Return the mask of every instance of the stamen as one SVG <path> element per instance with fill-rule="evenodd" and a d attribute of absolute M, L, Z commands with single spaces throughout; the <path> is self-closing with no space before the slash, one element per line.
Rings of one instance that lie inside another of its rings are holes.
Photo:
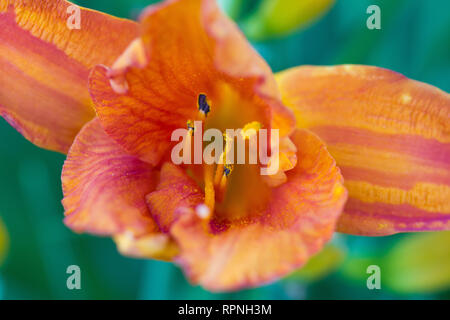
<path fill-rule="evenodd" d="M 258 133 L 258 131 L 262 128 L 262 124 L 260 122 L 254 121 L 253 122 L 247 123 L 242 129 L 241 134 L 244 139 L 248 139 L 254 135 Z"/>
<path fill-rule="evenodd" d="M 188 120 L 187 123 L 187 129 L 188 131 L 186 136 L 184 140 L 184 143 L 183 150 L 189 150 L 189 156 L 187 154 L 187 157 L 191 157 L 190 154 L 191 154 L 192 144 L 193 137 L 195 128 L 194 126 L 194 122 L 192 120 Z M 191 160 L 190 158 L 189 160 Z M 184 155 L 183 156 L 184 158 Z"/>
<path fill-rule="evenodd" d="M 214 186 L 216 186 L 216 187 L 220 184 L 224 171 L 224 164 L 226 164 L 226 154 L 228 153 L 228 149 L 230 146 L 229 142 L 231 141 L 231 137 L 229 137 L 225 132 L 223 135 L 225 142 L 225 149 L 222 153 L 220 157 L 221 157 L 221 162 L 217 166 L 215 175 L 214 180 Z"/>
<path fill-rule="evenodd" d="M 227 186 L 228 178 L 227 180 L 227 175 L 223 175 L 221 181 L 220 180 L 219 190 L 219 194 L 222 199 L 223 199 L 224 194 Z"/>
<path fill-rule="evenodd" d="M 224 169 L 224 165 L 223 163 L 219 163 L 217 166 L 214 179 L 214 186 L 218 186 L 222 178 Z"/>
<path fill-rule="evenodd" d="M 198 97 L 198 103 L 199 115 L 201 120 L 204 120 L 211 109 L 211 103 L 210 101 L 205 94 L 201 93 Z"/>
<path fill-rule="evenodd" d="M 212 165 L 205 165 L 204 169 L 204 173 L 205 195 L 205 205 L 209 208 L 210 212 L 214 212 L 215 202 L 215 191 L 213 181 L 213 174 L 214 166 Z"/>
<path fill-rule="evenodd" d="M 225 164 L 224 169 L 224 173 L 223 171 L 224 176 L 228 177 L 230 175 L 234 168 L 234 166 L 230 164 Z"/>
<path fill-rule="evenodd" d="M 223 172 L 218 188 L 218 201 L 223 201 L 227 187 L 228 182 L 229 180 L 228 178 L 231 173 L 232 172 L 234 167 L 233 165 L 225 164 L 224 167 Z"/>
<path fill-rule="evenodd" d="M 194 127 L 194 121 L 190 120 L 187 121 L 187 126 L 188 132 L 189 130 L 192 135 L 193 133 L 195 128 Z"/>

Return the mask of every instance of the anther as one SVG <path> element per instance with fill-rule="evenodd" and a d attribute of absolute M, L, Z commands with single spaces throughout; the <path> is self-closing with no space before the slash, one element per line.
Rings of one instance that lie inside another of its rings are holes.
<path fill-rule="evenodd" d="M 224 176 L 228 177 L 231 173 L 233 170 L 233 165 L 229 164 L 226 164 L 224 167 L 224 168 L 223 172 Z"/>
<path fill-rule="evenodd" d="M 232 139 L 225 133 L 223 133 L 223 135 L 225 142 L 225 149 L 220 156 L 220 162 L 218 163 L 214 179 L 214 185 L 217 186 L 220 184 L 223 177 L 225 173 L 225 170 L 226 156 L 230 147 L 231 147 L 231 143 Z M 231 173 L 232 169 L 233 168 L 230 169 L 231 165 L 227 164 L 228 169 L 227 170 L 228 174 L 225 175 L 227 176 Z"/>
<path fill-rule="evenodd" d="M 233 165 L 227 164 L 225 164 L 223 170 L 223 174 L 220 180 L 220 182 L 218 186 L 218 192 L 217 196 L 219 200 L 219 201 L 223 201 L 226 191 L 228 183 L 228 178 L 231 173 L 233 170 Z"/>
<path fill-rule="evenodd" d="M 254 121 L 253 122 L 247 123 L 242 129 L 242 130 L 241 134 L 244 139 L 248 139 L 253 136 L 257 134 L 260 129 L 262 128 L 262 124 L 260 122 Z"/>
<path fill-rule="evenodd" d="M 192 135 L 192 131 L 193 133 L 195 128 L 194 125 L 194 121 L 190 120 L 188 120 L 187 123 L 187 127 L 188 131 L 190 131 Z"/>
<path fill-rule="evenodd" d="M 198 97 L 198 108 L 200 115 L 202 118 L 206 118 L 207 114 L 210 112 L 211 108 L 211 104 L 209 100 L 205 94 L 201 93 Z"/>

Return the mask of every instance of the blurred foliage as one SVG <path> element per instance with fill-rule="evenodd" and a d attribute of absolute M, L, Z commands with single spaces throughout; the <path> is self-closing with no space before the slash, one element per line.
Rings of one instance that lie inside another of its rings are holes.
<path fill-rule="evenodd" d="M 308 261 L 306 265 L 291 275 L 287 280 L 296 280 L 305 281 L 309 282 L 316 281 L 330 274 L 337 269 L 344 259 L 346 254 L 344 250 L 340 247 L 334 244 L 329 244 L 322 250 Z"/>
<path fill-rule="evenodd" d="M 300 1 L 284 0 L 263 0 L 262 2 L 252 15 L 243 23 L 243 30 L 250 39 L 255 40 L 261 40 L 278 36 L 287 35 L 308 25 L 323 15 L 333 4 L 335 0 L 304 0 Z"/>
<path fill-rule="evenodd" d="M 450 232 L 437 232 L 433 233 L 416 234 L 407 239 L 402 240 L 394 246 L 392 250 L 385 256 L 385 270 L 386 284 L 394 290 L 402 292 L 412 293 L 441 291 L 450 287 Z"/>
<path fill-rule="evenodd" d="M 367 271 L 367 267 L 371 265 L 378 265 L 381 269 L 382 288 L 398 293 L 407 294 L 408 296 L 421 295 L 428 295 L 434 293 L 448 291 L 450 287 L 450 232 L 443 232 L 419 233 L 414 234 L 397 236 L 397 240 L 392 239 L 381 247 L 374 249 L 365 250 L 365 252 L 354 252 L 345 262 L 341 269 L 341 275 L 352 281 L 360 283 L 365 282 L 368 276 Z"/>
<path fill-rule="evenodd" d="M 189 284 L 179 269 L 172 264 L 158 261 L 133 259 L 120 256 L 111 239 L 74 234 L 62 224 L 63 210 L 60 201 L 62 197 L 60 177 L 64 156 L 37 148 L 27 141 L 4 121 L 0 118 L 0 215 L 7 227 L 10 237 L 10 251 L 4 264 L 0 269 L 0 298 L 13 299 L 277 299 L 390 299 L 403 298 L 450 299 L 450 289 L 448 276 L 450 251 L 448 236 L 436 234 L 406 234 L 377 238 L 341 235 L 331 244 L 346 253 L 343 259 L 331 249 L 313 259 L 299 275 L 306 278 L 299 278 L 294 275 L 266 286 L 232 293 L 214 294 Z M 432 84 L 446 91 L 450 91 L 450 0 L 339 0 L 320 20 L 290 35 L 253 42 L 256 48 L 275 71 L 303 64 L 324 65 L 348 63 L 374 65 L 391 69 L 414 79 Z M 78 4 L 119 16 L 136 19 L 143 7 L 155 1 L 143 0 L 77 0 Z M 220 0 L 222 5 L 242 27 L 262 6 L 262 0 Z M 81 266 L 82 290 L 69 291 L 66 287 L 66 267 L 73 264 Z M 366 7 L 375 3 L 381 7 L 381 30 L 367 30 L 366 25 Z M 382 290 L 367 290 L 367 266 L 377 263 L 381 268 Z"/>
<path fill-rule="evenodd" d="M 7 253 L 9 245 L 9 237 L 7 232 L 6 227 L 3 222 L 1 218 L 0 219 L 0 266 L 1 266 Z"/>

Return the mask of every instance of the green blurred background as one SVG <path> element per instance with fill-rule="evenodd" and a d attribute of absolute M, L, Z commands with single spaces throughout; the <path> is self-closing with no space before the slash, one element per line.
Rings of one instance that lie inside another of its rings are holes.
<path fill-rule="evenodd" d="M 450 233 L 406 234 L 377 238 L 360 237 L 337 234 L 328 248 L 308 265 L 306 269 L 267 286 L 233 293 L 214 294 L 190 285 L 176 266 L 164 262 L 132 259 L 121 256 L 110 239 L 74 234 L 62 224 L 63 210 L 60 201 L 62 197 L 60 177 L 64 156 L 37 148 L 27 141 L 1 118 L 0 121 L 0 299 L 253 299 L 450 299 Z M 275 71 L 302 64 L 327 65 L 348 63 L 374 65 L 395 70 L 411 78 L 429 83 L 450 92 L 450 0 L 337 0 L 333 7 L 318 20 L 286 35 L 265 34 L 263 29 L 256 37 L 254 32 L 266 17 L 261 15 L 261 0 L 221 0 L 222 5 L 252 39 L 252 43 Z M 141 9 L 156 0 L 78 0 L 77 4 L 119 16 L 136 19 Z M 68 290 L 66 286 L 66 268 L 73 264 L 81 266 L 82 290 Z M 381 30 L 368 30 L 366 9 L 371 3 L 381 7 Z M 366 268 L 373 264 L 381 266 L 381 290 L 368 290 Z M 4 234 L 1 219 L 6 227 L 9 239 Z M 2 248 L 8 248 L 4 260 L 1 253 Z M 301 0 L 292 0 L 292 5 Z"/>

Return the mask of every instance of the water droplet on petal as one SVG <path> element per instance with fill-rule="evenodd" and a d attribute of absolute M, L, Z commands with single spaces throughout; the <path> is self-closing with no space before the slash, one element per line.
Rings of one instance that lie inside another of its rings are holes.
<path fill-rule="evenodd" d="M 209 207 L 205 204 L 201 204 L 197 206 L 195 210 L 196 214 L 202 219 L 207 219 L 210 215 L 211 212 L 210 211 Z"/>

